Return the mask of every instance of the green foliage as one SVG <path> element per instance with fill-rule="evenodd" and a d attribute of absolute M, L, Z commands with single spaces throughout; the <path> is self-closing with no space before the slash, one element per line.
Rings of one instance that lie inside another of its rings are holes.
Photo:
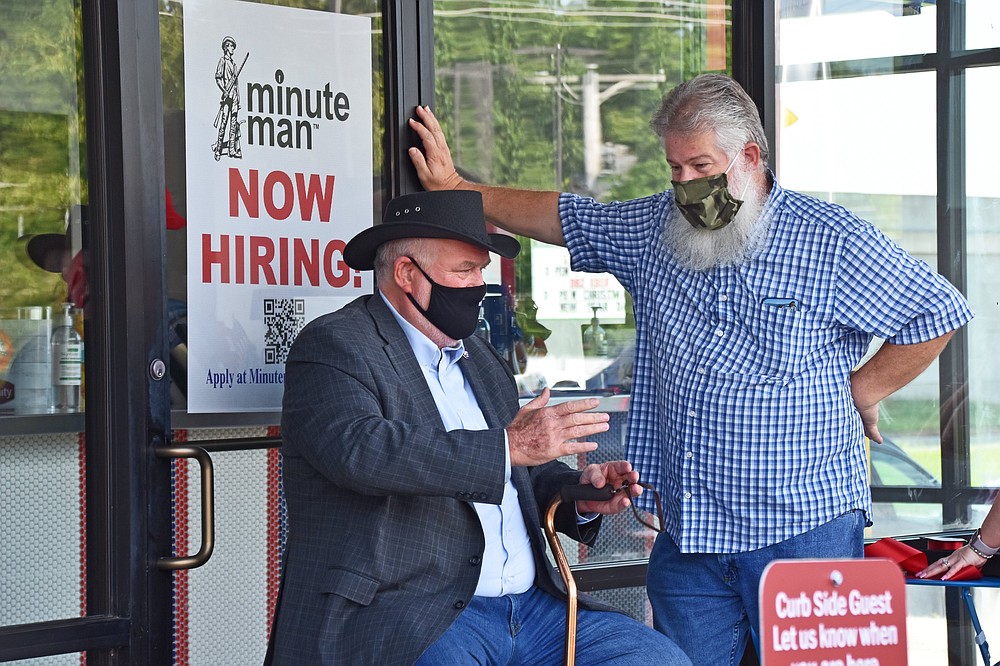
<path fill-rule="evenodd" d="M 624 146 L 637 160 L 630 172 L 616 175 L 610 186 L 613 198 L 646 194 L 664 189 L 667 181 L 661 146 L 646 124 L 664 92 L 683 78 L 696 74 L 703 57 L 704 7 L 680 7 L 622 0 L 526 3 L 512 0 L 483 3 L 471 0 L 439 0 L 435 5 L 436 109 L 459 166 L 474 176 L 493 183 L 542 189 L 580 189 L 584 171 L 580 78 L 594 64 L 600 75 L 612 78 L 601 82 L 601 91 L 631 75 L 644 75 L 647 79 L 603 99 L 600 109 L 603 141 Z M 666 80 L 652 84 L 647 78 L 661 75 Z"/>
<path fill-rule="evenodd" d="M 78 3 L 65 0 L 6 0 L 0 3 L 0 176 L 0 260 L 5 278 L 0 284 L 0 305 L 56 304 L 65 299 L 65 288 L 58 275 L 43 272 L 32 264 L 25 254 L 23 237 L 39 233 L 64 233 L 66 209 L 85 200 L 86 159 L 83 99 L 82 43 Z"/>
<path fill-rule="evenodd" d="M 602 91 L 632 75 L 645 75 L 647 80 L 605 97 L 600 107 L 603 142 L 622 145 L 636 160 L 630 169 L 605 179 L 606 199 L 626 199 L 663 190 L 668 184 L 668 174 L 658 138 L 647 125 L 664 92 L 684 78 L 697 74 L 703 57 L 704 7 L 680 7 L 628 0 L 588 0 L 584 2 L 502 0 L 486 3 L 475 0 L 436 0 L 435 5 L 435 109 L 458 167 L 467 177 L 484 182 L 535 189 L 584 191 L 583 113 L 580 82 L 588 67 L 596 65 L 598 73 L 613 78 L 600 84 Z M 524 249 L 515 265 L 518 290 L 530 289 L 530 242 L 521 238 Z M 651 84 L 647 79 L 662 74 L 664 81 Z"/>

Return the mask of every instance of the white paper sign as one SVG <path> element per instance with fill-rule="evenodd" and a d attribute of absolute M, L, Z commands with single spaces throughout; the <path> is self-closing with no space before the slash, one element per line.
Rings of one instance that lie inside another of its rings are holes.
<path fill-rule="evenodd" d="M 284 379 L 284 364 L 291 341 L 308 321 L 371 291 L 371 274 L 351 270 L 342 260 L 344 246 L 357 232 L 373 224 L 371 23 L 369 18 L 224 0 L 184 0 L 188 262 L 188 412 L 251 412 L 280 410 Z"/>
<path fill-rule="evenodd" d="M 570 271 L 570 257 L 565 248 L 550 245 L 536 241 L 531 242 L 532 296 L 538 308 L 537 319 L 544 320 L 581 319 L 590 320 L 595 314 L 593 308 L 598 308 L 596 315 L 603 323 L 621 323 L 625 322 L 626 308 L 625 289 L 610 273 L 585 273 Z"/>

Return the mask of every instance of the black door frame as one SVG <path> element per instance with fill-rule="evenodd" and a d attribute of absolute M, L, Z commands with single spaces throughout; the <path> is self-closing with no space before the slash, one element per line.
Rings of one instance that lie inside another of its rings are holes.
<path fill-rule="evenodd" d="M 88 479 L 88 614 L 124 619 L 127 636 L 114 652 L 88 653 L 88 663 L 171 663 L 172 575 L 155 567 L 157 558 L 171 554 L 170 509 L 170 464 L 152 453 L 166 442 L 170 419 L 169 383 L 162 373 L 153 372 L 157 362 L 166 363 L 169 354 L 166 327 L 165 204 L 161 80 L 157 0 L 97 0 L 83 5 L 87 82 L 87 118 L 92 220 L 103 223 L 92 230 L 92 283 L 98 287 L 92 321 L 99 375 L 91 379 L 107 399 L 101 410 L 87 410 L 88 467 L 95 459 L 104 479 Z"/>

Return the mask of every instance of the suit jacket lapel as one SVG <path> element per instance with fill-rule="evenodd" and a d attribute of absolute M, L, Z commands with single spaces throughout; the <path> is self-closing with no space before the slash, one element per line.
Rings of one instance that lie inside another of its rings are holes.
<path fill-rule="evenodd" d="M 487 385 L 485 380 L 487 369 L 483 367 L 483 363 L 479 353 L 473 354 L 467 351 L 468 356 L 459 361 L 459 365 L 465 378 L 469 382 L 488 427 L 492 428 L 505 427 L 508 423 L 500 423 L 500 417 L 496 406 L 490 395 L 490 389 Z"/>
<path fill-rule="evenodd" d="M 369 297 L 368 309 L 380 334 L 385 342 L 383 349 L 399 375 L 401 381 L 416 387 L 413 393 L 414 399 L 427 414 L 443 425 L 434 399 L 426 385 L 426 380 L 418 364 L 405 334 L 378 292 Z M 464 375 L 470 384 L 489 428 L 504 427 L 508 424 L 492 396 L 496 387 L 489 387 L 488 377 L 496 378 L 497 372 L 489 364 L 502 363 L 488 349 L 483 348 L 471 351 L 468 357 L 459 361 Z M 533 537 L 541 527 L 530 476 L 524 467 L 512 467 L 512 480 L 518 491 L 519 501 Z"/>
<path fill-rule="evenodd" d="M 412 394 L 418 410 L 427 415 L 426 418 L 433 419 L 443 428 L 443 424 L 436 404 L 430 391 L 427 387 L 426 380 L 405 334 L 393 314 L 385 303 L 380 293 L 376 291 L 368 300 L 367 307 L 377 330 L 384 341 L 383 350 L 404 385 L 413 387 Z"/>

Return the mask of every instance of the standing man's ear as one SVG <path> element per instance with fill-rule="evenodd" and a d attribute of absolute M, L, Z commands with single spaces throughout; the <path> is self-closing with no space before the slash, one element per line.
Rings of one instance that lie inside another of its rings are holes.
<path fill-rule="evenodd" d="M 760 167 L 761 151 L 759 145 L 755 142 L 748 142 L 743 149 L 743 155 L 753 167 Z"/>

